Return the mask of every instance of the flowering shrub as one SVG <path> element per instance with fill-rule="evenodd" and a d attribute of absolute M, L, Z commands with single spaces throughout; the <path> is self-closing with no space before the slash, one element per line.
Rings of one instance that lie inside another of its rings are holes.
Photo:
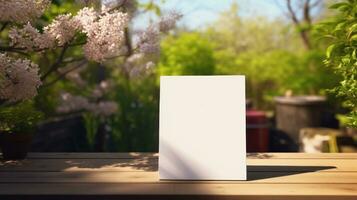
<path fill-rule="evenodd" d="M 180 15 L 174 12 L 161 18 L 157 23 L 150 25 L 146 30 L 139 32 L 138 39 L 134 47 L 128 41 L 128 25 L 135 13 L 135 0 L 126 0 L 106 1 L 98 7 L 98 1 L 83 0 L 78 2 L 85 6 L 74 14 L 70 13 L 60 14 L 48 23 L 44 22 L 40 18 L 51 5 L 51 0 L 36 0 L 32 1 L 22 0 L 0 0 L 0 31 L 8 36 L 7 45 L 1 40 L 0 47 L 0 102 L 17 102 L 30 99 L 37 95 L 37 91 L 41 85 L 48 87 L 57 81 L 65 78 L 83 88 L 87 83 L 81 76 L 81 72 L 92 62 L 102 63 L 120 57 L 125 57 L 124 62 L 121 66 L 130 70 L 132 75 L 144 72 L 153 67 L 153 62 L 147 58 L 147 54 L 156 54 L 159 49 L 160 34 L 165 33 L 173 28 Z M 108 90 L 109 81 L 101 80 L 96 87 L 91 87 L 89 97 L 72 95 L 64 92 L 61 96 L 62 102 L 57 111 L 64 112 L 83 110 L 92 112 L 98 115 L 108 116 L 117 110 L 115 102 L 105 101 L 102 97 Z M 47 56 L 51 52 L 59 52 L 54 64 L 39 65 L 34 63 L 38 58 Z M 82 53 L 72 53 L 77 46 L 82 46 Z"/>
<path fill-rule="evenodd" d="M 15 59 L 6 55 L 0 53 L 0 99 L 7 99 L 10 101 L 19 101 L 25 99 L 29 99 L 33 97 L 36 93 L 38 87 L 42 84 L 38 75 L 38 66 L 27 59 Z"/>
<path fill-rule="evenodd" d="M 35 0 L 31 1 L 23 0 L 1 0 L 0 13 L 1 21 L 6 22 L 22 23 L 26 23 L 35 19 L 41 16 L 45 10 L 49 7 L 51 1 L 47 0 Z"/>

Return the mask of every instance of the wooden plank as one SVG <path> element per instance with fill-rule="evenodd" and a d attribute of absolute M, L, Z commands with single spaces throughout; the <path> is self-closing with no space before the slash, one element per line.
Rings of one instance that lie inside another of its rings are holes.
<path fill-rule="evenodd" d="M 146 153 L 95 153 L 91 154 L 81 153 L 30 153 L 30 159 L 18 162 L 8 162 L 0 161 L 0 199 L 6 199 L 4 195 L 35 195 L 40 198 L 44 195 L 54 196 L 61 195 L 80 195 L 75 198 L 87 195 L 93 199 L 100 199 L 99 195 L 112 195 L 113 199 L 134 197 L 132 199 L 144 199 L 153 195 L 151 199 L 169 199 L 177 195 L 183 199 L 192 199 L 198 197 L 195 195 L 216 199 L 275 199 L 282 200 L 288 199 L 292 200 L 303 199 L 357 199 L 357 154 L 325 154 L 277 153 L 248 154 L 248 181 L 158 181 L 157 164 L 158 154 Z M 13 196 L 13 199 L 20 199 L 24 196 Z"/>
<path fill-rule="evenodd" d="M 2 195 L 0 196 L 2 200 L 58 200 L 68 199 L 83 200 L 96 200 L 100 199 L 111 200 L 165 200 L 214 200 L 276 200 L 332 200 L 356 200 L 356 196 L 345 196 L 323 195 L 301 195 L 297 196 L 289 195 L 261 195 L 257 196 L 249 195 L 185 195 L 162 195 L 158 194 L 150 195 L 132 194 L 128 195 L 114 194 L 115 195 L 97 194 L 90 195 L 15 195 Z"/>
<path fill-rule="evenodd" d="M 106 159 L 110 158 L 117 159 L 125 159 L 147 157 L 158 158 L 158 153 L 138 153 L 132 152 L 134 153 L 29 153 L 29 158 L 36 159 L 56 159 L 60 158 L 69 159 Z M 357 153 L 313 153 L 309 154 L 305 153 L 248 153 L 247 156 L 250 159 L 357 159 Z"/>
<path fill-rule="evenodd" d="M 64 153 L 60 152 L 56 153 L 32 153 L 32 152 L 28 154 L 28 158 L 31 159 L 126 159 L 147 158 L 158 158 L 158 153 L 140 153 L 136 152 L 124 153 L 76 153 Z"/>
<path fill-rule="evenodd" d="M 248 159 L 357 159 L 357 153 L 248 153 L 247 156 Z"/>
<path fill-rule="evenodd" d="M 36 183 L 28 184 L 24 183 L 12 184 L 7 183 L 5 184 L 0 184 L 0 195 L 49 195 L 53 194 L 60 195 L 96 195 L 100 194 L 105 195 L 119 194 L 124 195 L 153 195 L 157 194 L 164 195 L 234 195 L 238 197 L 241 196 L 268 196 L 272 195 L 277 197 L 282 196 L 315 196 L 348 197 L 353 197 L 357 198 L 357 184 L 279 184 L 270 183 L 264 184 L 246 184 L 242 183 L 232 184 L 209 184 L 191 183 L 187 184 L 173 183 L 160 184 L 140 183 L 110 183 L 106 184 L 86 183 L 76 183 L 72 184 L 64 183 L 56 183 L 52 184 L 48 183 Z"/>
<path fill-rule="evenodd" d="M 157 171 L 157 160 L 147 159 L 48 159 L 28 159 L 23 161 L 9 161 L 5 162 L 0 160 L 0 171 Z"/>
<path fill-rule="evenodd" d="M 310 166 L 313 167 L 311 168 L 316 167 L 316 169 L 323 168 L 320 170 L 333 171 L 356 171 L 357 169 L 357 160 L 355 159 L 337 159 L 339 160 L 331 159 L 264 159 L 248 159 L 247 161 L 247 165 L 257 166 L 264 166 L 272 168 L 276 168 L 276 170 L 288 170 L 301 167 L 303 169 L 306 167 Z M 325 168 L 327 169 L 322 169 Z"/>
<path fill-rule="evenodd" d="M 78 172 L 23 172 L 19 173 L 7 172 L 0 172 L 0 183 L 148 183 L 159 184 L 168 182 L 173 183 L 175 181 L 159 181 L 157 172 Z M 248 184 L 261 183 L 298 183 L 333 184 L 350 183 L 357 184 L 357 172 L 322 172 L 318 173 L 314 172 L 248 172 L 248 181 L 199 181 L 199 183 L 208 183 L 210 184 L 215 183 L 219 184 L 236 183 L 244 183 Z M 197 181 L 179 181 L 185 183 L 193 182 L 197 183 Z"/>
<path fill-rule="evenodd" d="M 22 161 L 7 161 L 9 162 L 0 161 L 0 171 L 139 171 L 157 171 L 157 160 L 149 158 L 127 159 L 111 159 L 106 159 L 29 159 Z M 351 171 L 349 172 L 357 171 L 357 160 L 353 159 L 274 159 L 252 159 L 248 158 L 247 161 L 248 167 L 248 171 L 322 171 L 320 170 L 329 171 Z"/>

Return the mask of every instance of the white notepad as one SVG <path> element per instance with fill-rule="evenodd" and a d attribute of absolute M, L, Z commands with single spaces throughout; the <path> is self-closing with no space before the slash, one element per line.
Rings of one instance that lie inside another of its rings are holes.
<path fill-rule="evenodd" d="M 246 150 L 245 91 L 245 76 L 161 76 L 160 83 L 160 108 L 159 153 L 159 179 L 182 180 L 246 180 Z"/>

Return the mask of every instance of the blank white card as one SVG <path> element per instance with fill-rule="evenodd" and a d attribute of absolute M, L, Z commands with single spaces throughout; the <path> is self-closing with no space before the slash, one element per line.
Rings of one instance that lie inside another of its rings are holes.
<path fill-rule="evenodd" d="M 160 116 L 159 139 L 159 179 L 182 180 L 246 180 L 246 139 L 245 134 L 246 130 L 245 111 L 245 76 L 161 76 L 160 85 Z"/>

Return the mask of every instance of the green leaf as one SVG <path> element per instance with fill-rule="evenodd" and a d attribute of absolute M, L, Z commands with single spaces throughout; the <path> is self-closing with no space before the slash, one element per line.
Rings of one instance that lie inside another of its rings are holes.
<path fill-rule="evenodd" d="M 347 23 L 348 22 L 341 22 L 337 24 L 335 28 L 335 31 L 341 30 L 345 29 L 345 27 Z"/>
<path fill-rule="evenodd" d="M 339 3 L 337 3 L 330 6 L 329 8 L 332 9 L 338 9 L 344 6 L 349 6 L 349 3 L 343 2 Z"/>
<path fill-rule="evenodd" d="M 334 44 L 332 45 L 331 45 L 327 48 L 326 53 L 326 57 L 329 58 L 330 58 L 333 51 L 336 45 Z"/>
<path fill-rule="evenodd" d="M 349 28 L 351 32 L 356 31 L 357 31 L 357 23 L 355 24 L 354 24 Z"/>
<path fill-rule="evenodd" d="M 354 34 L 354 35 L 350 37 L 350 41 L 357 40 L 357 34 Z"/>
<path fill-rule="evenodd" d="M 356 54 L 356 49 L 354 49 L 352 53 L 352 57 L 353 59 L 357 59 Z"/>

